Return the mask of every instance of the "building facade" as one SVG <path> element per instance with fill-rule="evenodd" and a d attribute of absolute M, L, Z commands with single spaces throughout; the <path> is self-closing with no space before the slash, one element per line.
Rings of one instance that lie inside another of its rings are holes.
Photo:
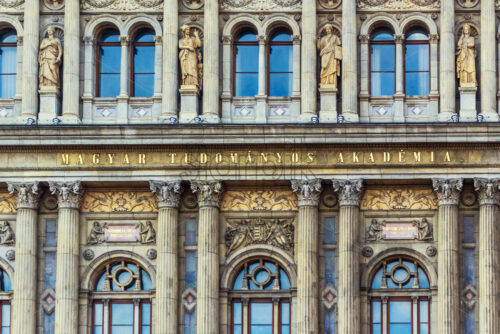
<path fill-rule="evenodd" d="M 0 0 L 0 326 L 3 334 L 288 334 L 292 333 L 359 334 L 496 334 L 500 332 L 498 209 L 500 198 L 499 53 L 498 40 L 500 3 L 491 0 L 63 0 Z"/>

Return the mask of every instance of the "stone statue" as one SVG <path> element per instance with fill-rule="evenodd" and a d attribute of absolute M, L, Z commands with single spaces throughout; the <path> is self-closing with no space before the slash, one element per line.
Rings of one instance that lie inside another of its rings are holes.
<path fill-rule="evenodd" d="M 138 225 L 140 229 L 141 240 L 140 241 L 142 244 L 153 243 L 156 241 L 156 233 L 152 225 L 152 221 L 147 221 L 145 225 L 141 224 Z"/>
<path fill-rule="evenodd" d="M 476 74 L 476 67 L 475 60 L 476 56 L 475 43 L 475 38 L 469 34 L 471 29 L 470 24 L 465 24 L 463 27 L 462 34 L 458 42 L 457 53 L 457 61 L 456 65 L 457 69 L 457 76 L 460 81 L 460 87 L 477 87 Z"/>
<path fill-rule="evenodd" d="M 108 228 L 106 223 L 105 222 L 102 226 L 99 222 L 95 221 L 91 230 L 88 236 L 87 241 L 88 244 L 96 244 L 103 243 L 104 241 L 104 229 Z"/>
<path fill-rule="evenodd" d="M 328 87 L 337 88 L 337 77 L 340 76 L 340 62 L 342 59 L 342 49 L 339 37 L 334 34 L 334 30 L 332 25 L 328 24 L 325 28 L 326 35 L 318 39 L 317 46 L 320 52 L 321 62 L 321 66 L 320 83 L 322 87 Z"/>
<path fill-rule="evenodd" d="M 381 239 L 382 237 L 383 223 L 379 223 L 376 219 L 372 219 L 371 223 L 366 233 L 366 240 L 369 241 L 376 241 Z"/>
<path fill-rule="evenodd" d="M 195 36 L 191 36 L 191 27 L 184 25 L 181 29 L 183 36 L 179 43 L 179 55 L 182 78 L 182 86 L 191 86 L 200 89 L 201 87 L 201 79 L 199 76 L 200 73 L 199 62 L 201 43 L 198 32 L 195 28 L 192 34 Z"/>
<path fill-rule="evenodd" d="M 47 31 L 48 37 L 42 40 L 38 56 L 39 67 L 39 85 L 41 90 L 48 87 L 60 89 L 60 77 L 59 73 L 62 53 L 62 48 L 60 40 L 53 35 L 55 30 L 53 26 L 48 26 Z"/>
<path fill-rule="evenodd" d="M 432 224 L 428 222 L 427 218 L 423 218 L 420 222 L 415 220 L 414 224 L 418 229 L 418 231 L 417 240 L 424 241 L 432 240 L 433 238 L 433 228 Z"/>
<path fill-rule="evenodd" d="M 13 230 L 8 221 L 4 221 L 0 226 L 0 244 L 5 245 L 15 244 L 14 243 L 15 239 Z"/>

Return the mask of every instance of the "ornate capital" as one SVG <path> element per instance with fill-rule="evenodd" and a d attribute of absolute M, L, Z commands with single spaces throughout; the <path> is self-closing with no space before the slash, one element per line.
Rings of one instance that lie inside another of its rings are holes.
<path fill-rule="evenodd" d="M 162 43 L 162 36 L 160 35 L 156 35 L 155 34 L 154 39 L 156 45 L 161 45 Z"/>
<path fill-rule="evenodd" d="M 359 206 L 361 197 L 363 190 L 363 179 L 347 180 L 337 180 L 333 179 L 332 182 L 333 188 L 336 193 L 338 193 L 339 199 L 339 206 Z"/>
<path fill-rule="evenodd" d="M 158 204 L 158 208 L 165 207 L 178 207 L 180 199 L 183 189 L 180 181 L 170 181 L 166 182 L 160 181 L 150 181 L 150 188 L 153 193 L 157 196 Z"/>
<path fill-rule="evenodd" d="M 16 196 L 17 209 L 24 208 L 33 209 L 37 209 L 38 207 L 40 195 L 39 190 L 39 182 L 32 182 L 30 183 L 8 183 L 8 191 Z"/>
<path fill-rule="evenodd" d="M 259 35 L 258 38 L 258 43 L 261 45 L 265 45 L 267 41 L 267 40 L 266 36 L 262 35 Z"/>
<path fill-rule="evenodd" d="M 433 179 L 433 188 L 437 195 L 438 199 L 439 205 L 458 205 L 459 196 L 463 186 L 463 179 Z"/>
<path fill-rule="evenodd" d="M 429 41 L 432 43 L 437 43 L 439 39 L 439 35 L 437 34 L 430 34 L 429 37 Z"/>
<path fill-rule="evenodd" d="M 224 45 L 230 45 L 232 42 L 232 36 L 228 35 L 223 35 L 222 37 L 222 41 Z"/>
<path fill-rule="evenodd" d="M 488 179 L 474 178 L 474 185 L 475 189 L 479 196 L 479 205 L 498 205 L 500 198 L 499 186 L 500 186 L 500 179 Z"/>
<path fill-rule="evenodd" d="M 129 44 L 129 40 L 128 36 L 119 36 L 119 40 L 120 40 L 122 46 L 127 46 Z"/>
<path fill-rule="evenodd" d="M 297 194 L 299 208 L 301 206 L 318 206 L 320 194 L 322 189 L 321 180 L 319 179 L 313 179 L 311 180 L 292 180 L 291 183 L 292 191 Z"/>
<path fill-rule="evenodd" d="M 361 34 L 360 36 L 359 34 L 359 39 L 361 44 L 365 44 L 369 43 L 370 39 L 370 35 L 366 34 Z"/>
<path fill-rule="evenodd" d="M 59 182 L 49 182 L 50 192 L 58 196 L 58 202 L 59 208 L 64 208 L 79 209 L 81 200 L 83 196 L 84 191 L 81 186 L 80 181 L 73 182 L 69 182 L 65 183 Z"/>
<path fill-rule="evenodd" d="M 219 207 L 223 191 L 222 183 L 218 181 L 191 181 L 191 188 L 192 192 L 196 194 L 198 199 L 198 203 L 200 207 L 205 206 L 212 206 Z"/>
<path fill-rule="evenodd" d="M 404 40 L 404 34 L 394 34 L 394 37 L 395 43 L 402 43 Z"/>

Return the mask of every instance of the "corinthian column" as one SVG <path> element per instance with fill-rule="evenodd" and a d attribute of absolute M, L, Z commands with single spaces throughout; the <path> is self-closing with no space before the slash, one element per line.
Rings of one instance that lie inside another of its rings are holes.
<path fill-rule="evenodd" d="M 440 107 L 439 120 L 442 121 L 447 122 L 451 120 L 451 116 L 456 113 L 455 104 L 455 80 L 456 76 L 455 61 L 455 52 L 456 48 L 455 43 L 455 0 L 446 0 L 441 1 L 440 28 L 441 28 L 440 59 L 439 66 L 440 64 Z"/>
<path fill-rule="evenodd" d="M 497 221 L 498 217 L 498 205 L 500 198 L 499 186 L 500 180 L 475 179 L 474 184 L 479 196 L 480 213 L 479 230 L 479 286 L 478 284 L 479 292 L 478 300 L 479 312 L 479 333 L 484 334 L 495 334 L 500 332 L 497 280 L 498 274 L 497 266 L 499 258 L 498 231 Z"/>
<path fill-rule="evenodd" d="M 38 182 L 33 183 L 12 183 L 8 184 L 8 189 L 11 194 L 15 194 L 17 202 L 16 233 L 15 253 L 16 255 L 16 270 L 13 279 L 14 294 L 13 297 L 13 310 L 12 333 L 17 334 L 36 333 L 37 287 L 37 214 L 39 198 Z"/>
<path fill-rule="evenodd" d="M 358 86 L 357 63 L 358 55 L 357 51 L 356 10 L 356 1 L 343 1 L 342 6 L 342 50 L 343 54 L 342 65 L 342 114 L 346 122 L 359 122 L 358 109 L 357 103 L 358 99 Z"/>
<path fill-rule="evenodd" d="M 177 117 L 178 97 L 177 93 L 178 91 L 178 46 L 179 27 L 178 18 L 178 0 L 169 0 L 164 1 L 163 20 L 163 53 L 162 51 L 163 63 L 162 90 L 163 94 L 161 120 L 168 121 L 170 117 Z"/>
<path fill-rule="evenodd" d="M 22 49 L 23 54 L 22 65 L 22 81 L 23 85 L 22 92 L 22 103 L 21 122 L 25 122 L 27 118 L 32 118 L 36 119 L 38 111 L 38 63 L 37 59 L 38 55 L 39 35 L 39 0 L 26 0 L 24 6 L 24 32 L 23 43 L 24 47 Z"/>
<path fill-rule="evenodd" d="M 177 334 L 178 312 L 178 223 L 178 210 L 180 197 L 183 190 L 180 181 L 167 182 L 157 181 L 150 181 L 150 189 L 157 196 L 158 206 L 157 250 L 156 309 L 157 319 L 155 329 L 155 334 Z"/>
<path fill-rule="evenodd" d="M 496 109 L 497 87 L 496 64 L 497 57 L 496 52 L 496 45 L 495 0 L 483 0 L 480 2 L 481 8 L 481 19 L 480 40 L 481 44 L 480 57 L 481 70 L 480 74 L 481 94 L 481 113 L 486 121 L 498 121 L 499 119 L 498 113 Z"/>
<path fill-rule="evenodd" d="M 320 179 L 313 180 L 292 180 L 291 185 L 293 191 L 297 194 L 299 211 L 298 215 L 297 230 L 298 239 L 297 250 L 297 333 L 301 334 L 318 333 L 319 318 L 318 299 L 319 293 L 318 289 L 319 285 L 318 266 L 318 206 L 319 198 L 322 188 Z"/>
<path fill-rule="evenodd" d="M 51 194 L 57 194 L 58 198 L 58 204 L 57 245 L 56 293 L 55 316 L 55 334 L 78 334 L 78 303 L 79 281 L 79 209 L 83 191 L 79 181 L 71 183 L 63 183 L 49 182 Z"/>
<path fill-rule="evenodd" d="M 358 311 L 352 310 L 360 310 L 360 303 L 359 296 L 360 294 L 358 241 L 359 229 L 359 205 L 363 187 L 363 181 L 359 179 L 357 180 L 332 180 L 334 191 L 338 194 L 340 210 L 339 217 L 339 261 L 338 270 L 339 274 L 338 287 L 338 327 L 339 334 L 359 334 L 361 320 Z"/>
<path fill-rule="evenodd" d="M 304 0 L 302 4 L 302 67 L 301 84 L 302 92 L 301 97 L 302 103 L 300 120 L 303 122 L 311 122 L 311 117 L 317 115 L 317 79 L 316 70 L 317 66 L 316 61 L 317 57 L 316 40 L 317 33 L 316 14 L 316 0 Z"/>
<path fill-rule="evenodd" d="M 218 325 L 219 321 L 219 259 L 218 248 L 219 210 L 220 200 L 222 193 L 222 183 L 216 181 L 214 182 L 193 181 L 191 184 L 191 190 L 197 195 L 199 208 L 198 237 L 197 288 L 197 327 L 196 332 L 199 334 L 219 334 L 219 329 Z"/>
<path fill-rule="evenodd" d="M 219 9 L 218 0 L 205 0 L 204 19 L 204 50 L 203 73 L 203 119 L 208 122 L 213 123 L 219 123 L 219 43 Z"/>
<path fill-rule="evenodd" d="M 460 315 L 459 311 L 460 307 L 460 291 L 458 265 L 458 203 L 460 192 L 463 186 L 463 179 L 433 179 L 433 188 L 437 195 L 439 203 L 438 224 L 438 242 L 439 246 L 438 257 L 438 312 L 437 316 L 438 328 L 436 332 L 442 334 L 454 334 L 459 333 Z"/>

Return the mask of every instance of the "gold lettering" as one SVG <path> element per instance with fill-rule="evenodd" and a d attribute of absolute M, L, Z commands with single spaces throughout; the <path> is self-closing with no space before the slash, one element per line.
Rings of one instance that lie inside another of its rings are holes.
<path fill-rule="evenodd" d="M 231 162 L 234 163 L 239 163 L 238 154 L 239 153 L 232 153 L 230 154 Z"/>
<path fill-rule="evenodd" d="M 373 152 L 370 152 L 369 155 L 369 162 L 374 163 L 375 163 L 374 155 Z"/>
<path fill-rule="evenodd" d="M 208 160 L 207 154 L 205 153 L 200 153 L 200 163 L 202 164 L 206 164 Z"/>
<path fill-rule="evenodd" d="M 108 158 L 110 164 L 113 164 L 114 159 L 115 155 L 114 153 L 109 153 L 107 154 Z"/>
<path fill-rule="evenodd" d="M 310 163 L 314 162 L 315 155 L 316 154 L 312 152 L 308 152 L 307 155 L 308 158 Z"/>
<path fill-rule="evenodd" d="M 169 153 L 169 155 L 171 159 L 171 164 L 174 164 L 175 162 L 176 153 Z"/>
<path fill-rule="evenodd" d="M 340 163 L 344 163 L 343 153 L 342 155 L 341 151 L 338 156 L 337 162 Z"/>
<path fill-rule="evenodd" d="M 436 161 L 434 159 L 434 153 L 432 150 L 430 153 L 430 161 L 432 162 Z"/>
<path fill-rule="evenodd" d="M 297 153 L 292 153 L 291 158 L 292 163 L 298 163 L 299 161 L 299 154 Z"/>
<path fill-rule="evenodd" d="M 248 151 L 247 156 L 246 163 L 252 163 L 252 158 L 251 151 Z"/>
<path fill-rule="evenodd" d="M 401 150 L 398 155 L 398 158 L 399 162 L 405 162 L 405 152 L 402 150 Z"/>
<path fill-rule="evenodd" d="M 215 161 L 218 165 L 219 164 L 222 162 L 222 154 L 220 153 L 216 153 L 215 157 Z"/>
<path fill-rule="evenodd" d="M 189 153 L 185 153 L 184 156 L 184 160 L 185 164 L 190 164 L 190 155 Z"/>
<path fill-rule="evenodd" d="M 263 162 L 267 163 L 268 162 L 268 158 L 267 153 L 261 153 L 261 163 L 265 163 Z"/>
<path fill-rule="evenodd" d="M 92 160 L 93 164 L 99 164 L 100 162 L 100 154 L 98 153 L 94 154 L 93 155 Z"/>
<path fill-rule="evenodd" d="M 358 162 L 359 164 L 359 152 L 353 152 L 352 157 L 352 162 L 354 163 Z"/>
<path fill-rule="evenodd" d="M 447 162 L 451 162 L 451 160 L 450 155 L 448 151 L 447 152 L 446 150 L 445 157 L 444 161 Z"/>
<path fill-rule="evenodd" d="M 146 164 L 146 154 L 140 154 L 142 153 L 138 154 L 138 163 L 141 164 Z"/>
<path fill-rule="evenodd" d="M 278 158 L 278 163 L 281 164 L 282 162 L 282 157 L 281 153 L 277 152 L 276 151 L 276 155 Z"/>
<path fill-rule="evenodd" d="M 127 153 L 125 153 L 123 161 L 124 164 L 130 164 L 130 162 L 129 157 Z"/>
<path fill-rule="evenodd" d="M 414 152 L 414 159 L 416 162 L 420 162 L 421 160 L 421 152 Z"/>
<path fill-rule="evenodd" d="M 78 161 L 79 165 L 83 165 L 84 161 L 83 163 L 83 159 L 82 154 L 79 154 L 78 157 Z"/>
<path fill-rule="evenodd" d="M 63 163 L 63 164 L 68 165 L 69 165 L 69 154 L 63 154 L 61 155 Z"/>
<path fill-rule="evenodd" d="M 389 152 L 383 152 L 383 158 L 384 162 L 390 162 L 391 160 L 391 153 Z"/>

